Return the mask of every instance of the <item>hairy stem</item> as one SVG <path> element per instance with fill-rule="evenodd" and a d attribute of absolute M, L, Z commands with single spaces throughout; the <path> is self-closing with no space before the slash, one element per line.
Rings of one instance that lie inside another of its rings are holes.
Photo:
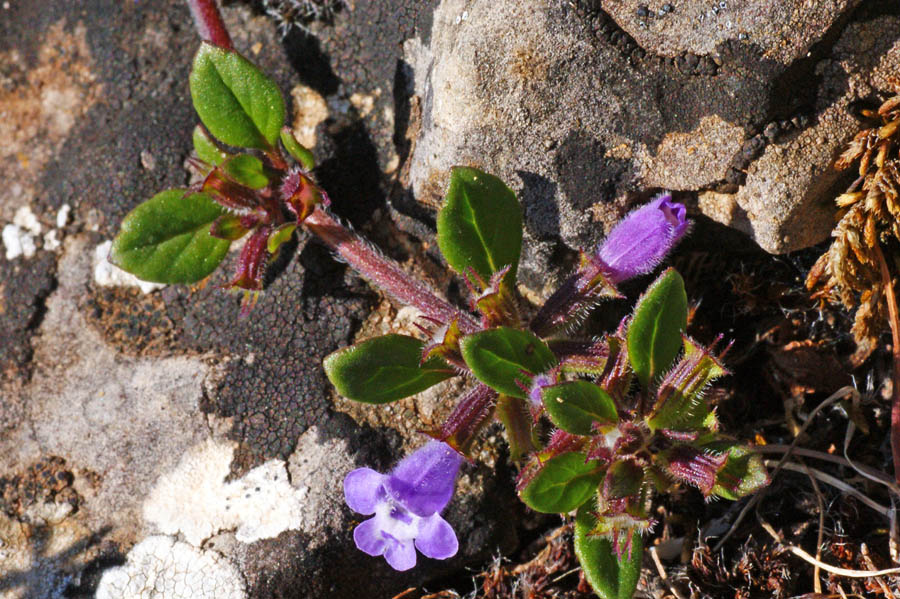
<path fill-rule="evenodd" d="M 229 50 L 233 49 L 232 41 L 216 4 L 215 0 L 187 0 L 195 25 L 198 34 L 202 40 L 224 49 Z"/>
<path fill-rule="evenodd" d="M 482 384 L 478 384 L 461 398 L 435 437 L 445 442 L 464 455 L 468 454 L 475 439 L 482 428 L 491 418 L 495 409 L 498 395 L 495 391 Z"/>
<path fill-rule="evenodd" d="M 533 429 L 528 408 L 524 400 L 504 395 L 499 398 L 497 405 L 497 413 L 506 430 L 511 453 L 510 458 L 515 461 L 520 459 L 536 450 L 533 440 Z"/>
<path fill-rule="evenodd" d="M 531 321 L 530 328 L 538 336 L 545 337 L 566 326 L 577 326 L 601 299 L 620 297 L 613 280 L 609 279 L 600 262 L 592 259 L 585 259 L 582 263 L 577 272 L 571 276 L 550 296 Z"/>
<path fill-rule="evenodd" d="M 384 291 L 401 303 L 418 308 L 425 317 L 443 324 L 448 324 L 456 320 L 462 333 L 472 333 L 479 329 L 478 324 L 472 316 L 459 310 L 441 298 L 431 289 L 408 274 L 396 263 L 383 255 L 363 239 L 345 227 L 336 219 L 321 207 L 317 207 L 304 222 L 308 229 L 319 237 L 353 268 L 376 287 Z"/>

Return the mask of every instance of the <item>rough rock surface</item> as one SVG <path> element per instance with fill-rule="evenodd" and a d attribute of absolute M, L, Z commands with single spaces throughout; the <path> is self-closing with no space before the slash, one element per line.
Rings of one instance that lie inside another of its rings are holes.
<path fill-rule="evenodd" d="M 409 183 L 418 200 L 433 205 L 445 186 L 447 169 L 453 164 L 473 164 L 502 176 L 521 194 L 529 233 L 536 241 L 559 238 L 572 249 L 592 245 L 629 204 L 629 196 L 642 189 L 661 188 L 690 192 L 719 192 L 699 204 L 703 212 L 746 233 L 768 252 L 785 252 L 812 245 L 828 235 L 833 211 L 827 206 L 837 175 L 830 171 L 836 150 L 855 133 L 848 104 L 887 90 L 873 82 L 900 68 L 890 48 L 898 43 L 895 32 L 882 30 L 880 36 L 835 44 L 843 31 L 851 38 L 856 27 L 897 8 L 886 3 L 826 2 L 729 2 L 699 23 L 700 7 L 710 3 L 590 2 L 443 0 L 435 13 L 430 43 L 408 42 L 407 58 L 414 67 L 416 93 L 421 106 L 421 118 L 409 167 Z M 535 274 L 547 271 L 549 252 L 529 267 Z M 848 87 L 851 76 L 862 85 Z"/>

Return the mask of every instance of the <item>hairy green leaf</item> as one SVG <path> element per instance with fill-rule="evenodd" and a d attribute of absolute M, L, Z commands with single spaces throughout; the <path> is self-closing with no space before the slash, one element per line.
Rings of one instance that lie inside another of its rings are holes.
<path fill-rule="evenodd" d="M 521 500 L 536 511 L 544 513 L 566 513 L 580 506 L 594 494 L 604 474 L 599 461 L 586 461 L 586 454 L 578 452 L 568 452 L 552 458 L 542 465 L 541 469 L 520 493 Z"/>
<path fill-rule="evenodd" d="M 548 387 L 543 390 L 542 399 L 549 417 L 556 426 L 567 432 L 579 435 L 591 435 L 594 422 L 606 424 L 615 423 L 618 419 L 615 405 L 611 397 L 601 387 L 586 381 L 571 381 Z"/>
<path fill-rule="evenodd" d="M 329 379 L 342 396 L 365 403 L 382 404 L 416 394 L 454 375 L 454 371 L 440 358 L 432 358 L 421 364 L 423 344 L 420 340 L 404 335 L 391 334 L 371 339 L 337 351 L 325 357 L 324 368 Z"/>
<path fill-rule="evenodd" d="M 683 280 L 676 270 L 670 268 L 663 272 L 642 296 L 637 305 L 627 333 L 627 345 L 630 362 L 637 377 L 644 387 L 648 388 L 653 380 L 668 369 L 677 356 L 682 344 L 682 334 L 686 327 L 687 315 L 687 299 Z"/>
<path fill-rule="evenodd" d="M 550 349 L 541 339 L 526 331 L 505 327 L 499 327 L 465 336 L 462 340 L 460 346 L 464 360 L 478 380 L 501 393 L 522 398 L 528 397 L 525 389 L 531 388 L 531 376 L 548 371 L 556 365 L 556 358 Z"/>
<path fill-rule="evenodd" d="M 617 556 L 611 542 L 607 537 L 590 534 L 596 525 L 596 518 L 591 512 L 589 504 L 585 504 L 579 510 L 576 516 L 574 546 L 576 556 L 581 565 L 585 578 L 590 584 L 597 595 L 603 599 L 631 599 L 636 589 L 640 576 L 643 548 L 643 538 L 638 531 L 633 532 L 631 540 L 630 553 L 624 552 L 621 556 Z"/>
<path fill-rule="evenodd" d="M 138 206 L 127 215 L 123 221 L 119 233 L 113 241 L 109 259 L 112 263 L 146 281 L 165 283 L 194 283 L 209 275 L 223 259 L 230 245 L 230 241 L 212 237 L 209 233 L 211 224 L 224 212 L 206 193 L 191 193 L 183 189 L 172 189 L 161 192 Z"/>
<path fill-rule="evenodd" d="M 204 42 L 196 54 L 189 80 L 194 107 L 209 132 L 223 143 L 237 147 L 270 149 L 278 140 L 285 116 L 285 105 L 279 89 L 275 82 L 249 61 L 234 50 L 224 49 Z"/>
<path fill-rule="evenodd" d="M 442 253 L 452 268 L 465 276 L 471 268 L 484 282 L 490 281 L 492 275 L 506 266 L 511 266 L 503 281 L 509 283 L 514 282 L 521 249 L 522 235 L 522 221 L 521 208 L 514 193 L 498 178 L 473 168 L 463 167 L 454 167 L 451 172 L 450 184 L 444 205 L 437 217 L 438 244 Z"/>

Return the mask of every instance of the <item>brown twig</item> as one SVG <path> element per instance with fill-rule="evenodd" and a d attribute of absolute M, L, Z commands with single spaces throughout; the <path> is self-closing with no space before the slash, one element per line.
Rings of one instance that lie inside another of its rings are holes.
<path fill-rule="evenodd" d="M 886 299 L 888 310 L 888 317 L 892 335 L 892 351 L 893 361 L 891 411 L 891 444 L 893 461 L 895 473 L 895 481 L 900 485 L 900 316 L 892 280 L 887 263 L 879 245 L 877 243 L 872 247 L 878 260 L 883 284 L 886 292 Z"/>

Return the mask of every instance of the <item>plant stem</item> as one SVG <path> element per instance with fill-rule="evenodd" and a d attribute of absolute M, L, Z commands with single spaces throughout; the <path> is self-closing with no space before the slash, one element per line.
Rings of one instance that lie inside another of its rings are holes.
<path fill-rule="evenodd" d="M 187 0 L 195 25 L 198 34 L 202 40 L 229 51 L 233 49 L 232 41 L 216 4 L 215 0 Z"/>
<path fill-rule="evenodd" d="M 538 337 L 545 337 L 564 326 L 578 326 L 597 303 L 603 299 L 621 297 L 616 288 L 614 282 L 610 280 L 599 261 L 588 258 L 584 260 L 576 273 L 571 276 L 550 296 L 531 321 L 530 328 Z"/>
<path fill-rule="evenodd" d="M 352 267 L 377 288 L 383 290 L 402 304 L 411 305 L 419 309 L 425 317 L 444 324 L 448 324 L 456 320 L 462 333 L 471 333 L 479 330 L 478 324 L 472 316 L 461 311 L 444 300 L 428 287 L 410 276 L 396 263 L 383 255 L 363 239 L 345 227 L 336 219 L 318 205 L 304 222 L 308 229 L 316 235 L 336 252 Z"/>
<path fill-rule="evenodd" d="M 873 249 L 878 259 L 883 284 L 885 288 L 888 316 L 892 337 L 893 374 L 892 379 L 891 417 L 891 445 L 895 477 L 895 481 L 900 485 L 900 316 L 892 280 L 886 260 L 880 248 L 876 242 Z"/>
<path fill-rule="evenodd" d="M 510 458 L 516 461 L 536 450 L 533 440 L 533 428 L 531 424 L 531 418 L 525 401 L 518 398 L 503 395 L 499 398 L 497 404 L 497 413 L 506 430 L 511 453 Z"/>
<path fill-rule="evenodd" d="M 464 455 L 468 454 L 473 442 L 484 425 L 493 415 L 498 395 L 495 391 L 482 384 L 478 384 L 461 398 L 436 435 L 435 438 L 445 442 Z"/>

